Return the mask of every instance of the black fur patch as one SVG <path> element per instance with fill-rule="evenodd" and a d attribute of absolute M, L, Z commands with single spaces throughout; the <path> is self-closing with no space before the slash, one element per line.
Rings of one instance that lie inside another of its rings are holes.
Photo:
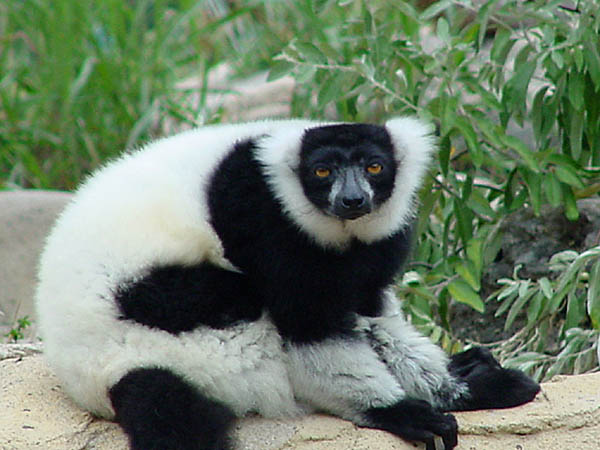
<path fill-rule="evenodd" d="M 408 230 L 402 230 L 390 237 L 369 245 L 356 240 L 344 251 L 323 248 L 306 235 L 283 211 L 279 202 L 269 188 L 262 168 L 254 155 L 256 144 L 250 140 L 238 144 L 233 152 L 224 159 L 210 182 L 207 194 L 212 224 L 223 244 L 226 257 L 247 276 L 255 288 L 264 298 L 266 307 L 283 337 L 295 342 L 313 342 L 338 334 L 350 334 L 354 323 L 354 314 L 375 315 L 381 310 L 381 291 L 392 282 L 393 277 L 398 271 L 408 251 Z"/>
<path fill-rule="evenodd" d="M 425 442 L 427 450 L 436 450 L 435 436 L 440 436 L 444 444 L 444 450 L 450 450 L 457 445 L 457 424 L 455 418 L 449 414 L 444 414 L 432 408 L 430 404 L 422 400 L 406 399 L 388 407 L 371 408 L 365 413 L 371 427 L 384 430 L 410 441 Z"/>
<path fill-rule="evenodd" d="M 329 194 L 332 186 L 341 171 L 345 168 L 353 166 L 364 170 L 365 179 L 371 186 L 374 192 L 373 203 L 376 207 L 380 205 L 390 197 L 394 189 L 397 164 L 392 143 L 388 133 L 384 127 L 367 124 L 341 124 L 314 128 L 307 130 L 303 136 L 300 153 L 300 162 L 298 173 L 305 194 L 315 205 L 324 210 L 330 206 Z M 372 175 L 367 172 L 367 167 L 375 163 L 381 165 L 382 171 L 376 175 Z M 322 178 L 315 175 L 315 170 L 320 167 L 331 170 L 331 176 Z"/>
<path fill-rule="evenodd" d="M 236 272 L 228 271 L 207 263 L 191 267 L 177 266 L 156 267 L 140 280 L 120 285 L 115 294 L 115 299 L 120 310 L 122 319 L 135 321 L 142 324 L 174 333 L 190 331 L 200 325 L 206 325 L 218 328 L 222 328 L 242 320 L 255 320 L 260 317 L 261 307 L 258 298 L 244 276 Z"/>
<path fill-rule="evenodd" d="M 469 396 L 456 401 L 449 409 L 455 411 L 505 408 L 517 406 L 532 401 L 540 390 L 540 386 L 524 373 L 518 370 L 502 368 L 494 358 L 489 350 L 480 347 L 476 347 L 453 356 L 448 367 L 451 374 L 466 382 L 469 388 Z"/>
<path fill-rule="evenodd" d="M 332 146 L 343 148 L 351 148 L 363 145 L 375 145 L 393 156 L 393 145 L 390 137 L 385 127 L 371 124 L 335 124 L 310 129 L 306 131 L 302 138 L 301 151 L 301 157 L 304 157 L 303 152 L 309 151 L 314 148 Z"/>
<path fill-rule="evenodd" d="M 150 369 L 137 369 L 128 373 L 114 386 L 110 389 L 109 395 L 116 414 L 115 420 L 119 423 L 128 436 L 132 450 L 228 450 L 232 448 L 227 435 L 235 416 L 227 407 L 202 395 L 193 387 L 171 371 L 164 369 L 154 368 Z"/>

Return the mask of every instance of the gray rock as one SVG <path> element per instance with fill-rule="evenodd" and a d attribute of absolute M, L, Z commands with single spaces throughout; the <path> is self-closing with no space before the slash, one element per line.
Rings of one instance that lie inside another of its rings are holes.
<path fill-rule="evenodd" d="M 0 192 L 0 310 L 0 338 L 15 323 L 16 319 L 26 316 L 33 316 L 33 309 L 32 300 L 36 282 L 36 275 L 39 255 L 43 247 L 45 238 L 56 218 L 72 196 L 62 192 L 28 190 L 26 191 L 6 191 Z M 29 337 L 34 333 L 34 326 L 25 331 Z"/>

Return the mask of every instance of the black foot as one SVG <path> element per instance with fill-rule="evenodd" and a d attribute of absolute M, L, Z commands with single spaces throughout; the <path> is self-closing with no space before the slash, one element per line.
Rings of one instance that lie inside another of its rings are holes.
<path fill-rule="evenodd" d="M 137 369 L 124 376 L 109 392 L 110 398 L 116 413 L 116 420 L 128 435 L 132 450 L 230 450 L 227 434 L 234 419 L 233 413 L 221 404 L 206 398 L 180 377 L 166 369 Z"/>
<path fill-rule="evenodd" d="M 420 400 L 407 399 L 388 407 L 373 408 L 367 411 L 366 415 L 372 428 L 378 428 L 393 433 L 406 440 L 424 442 L 427 450 L 436 450 L 435 436 L 441 437 L 444 444 L 444 450 L 450 450 L 457 445 L 457 424 L 455 418 L 450 414 L 444 414 L 437 411 L 427 402 Z"/>
<path fill-rule="evenodd" d="M 451 374 L 466 382 L 469 388 L 469 396 L 458 400 L 449 410 L 457 411 L 462 410 L 490 409 L 514 407 L 528 402 L 534 399 L 540 389 L 537 383 L 521 371 L 512 369 L 504 369 L 493 357 L 489 350 L 480 347 L 476 347 L 453 356 L 448 367 Z"/>

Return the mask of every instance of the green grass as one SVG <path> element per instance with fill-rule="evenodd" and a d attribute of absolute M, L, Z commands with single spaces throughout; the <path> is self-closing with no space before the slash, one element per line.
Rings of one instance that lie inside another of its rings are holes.
<path fill-rule="evenodd" d="M 133 1 L 105 0 L 101 2 L 61 0 L 25 0 L 0 3 L 0 174 L 0 186 L 73 189 L 87 172 L 126 148 L 139 145 L 160 133 L 162 122 L 168 118 L 198 122 L 218 119 L 203 116 L 203 111 L 182 111 L 177 101 L 183 93 L 175 89 L 176 81 L 189 75 L 204 76 L 213 65 L 224 60 L 237 60 L 236 55 L 249 54 L 245 46 L 252 43 L 238 37 L 239 18 L 255 13 L 254 8 L 228 9 L 223 2 L 209 2 L 145 0 Z M 267 56 L 255 55 L 254 68 Z"/>

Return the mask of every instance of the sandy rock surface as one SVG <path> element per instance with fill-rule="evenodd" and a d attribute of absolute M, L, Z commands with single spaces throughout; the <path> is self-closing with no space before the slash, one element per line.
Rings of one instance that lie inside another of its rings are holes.
<path fill-rule="evenodd" d="M 119 427 L 113 423 L 98 419 L 79 409 L 64 394 L 57 379 L 48 367 L 40 353 L 41 345 L 0 345 L 0 450 L 45 449 L 49 450 L 78 449 L 127 450 L 127 441 Z M 456 414 L 459 425 L 459 450 L 493 450 L 517 449 L 526 450 L 569 449 L 600 449 L 600 373 L 586 375 L 558 377 L 555 381 L 543 384 L 543 389 L 534 402 L 517 408 L 502 410 L 468 412 Z M 322 415 L 314 415 L 298 419 L 273 421 L 257 418 L 242 419 L 235 428 L 239 450 L 290 450 L 294 449 L 337 450 L 405 450 L 419 448 L 382 431 L 359 428 L 346 421 Z"/>

